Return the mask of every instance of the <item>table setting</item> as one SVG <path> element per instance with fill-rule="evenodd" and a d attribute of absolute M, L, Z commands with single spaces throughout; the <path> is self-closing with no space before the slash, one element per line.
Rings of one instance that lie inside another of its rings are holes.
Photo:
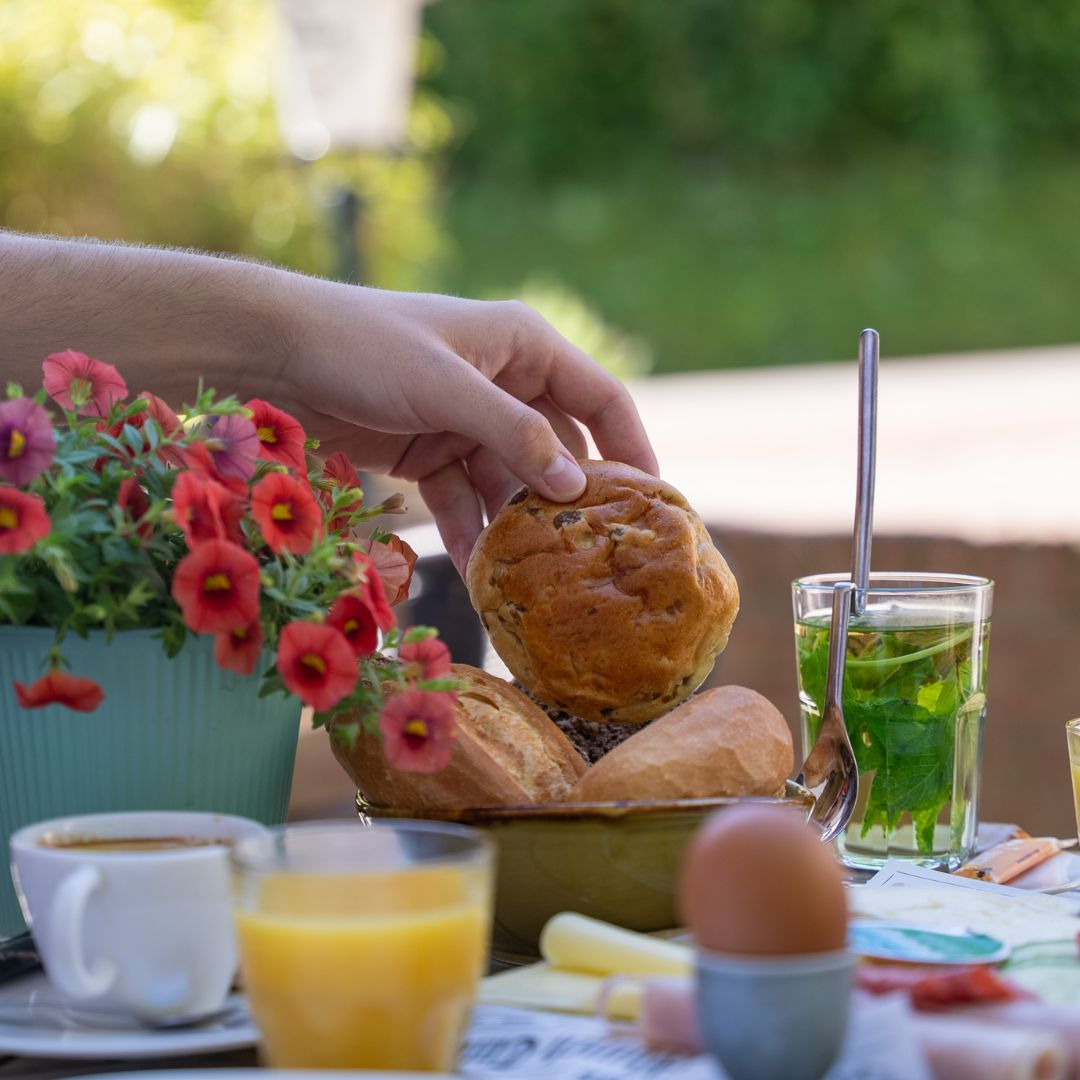
<path fill-rule="evenodd" d="M 1049 1080 L 1080 1075 L 1080 861 L 1075 837 L 1032 837 L 1019 825 L 978 820 L 994 582 L 951 570 L 872 568 L 878 334 L 860 335 L 857 475 L 851 568 L 801 575 L 790 588 L 802 746 L 797 750 L 781 709 L 749 687 L 704 684 L 738 623 L 738 581 L 694 510 L 673 486 L 616 461 L 581 461 L 588 487 L 575 503 L 555 503 L 523 487 L 487 523 L 464 575 L 470 599 L 509 678 L 455 661 L 433 628 L 398 624 L 417 558 L 406 542 L 370 521 L 402 510 L 399 498 L 366 505 L 358 473 L 341 452 L 325 457 L 294 419 L 263 400 L 238 401 L 203 389 L 178 411 L 149 393 L 132 396 L 115 367 L 71 350 L 45 359 L 40 393 L 9 386 L 0 421 L 0 815 L 12 873 L 0 885 L 0 1077 L 181 1074 L 211 1069 L 227 1080 L 253 1068 L 324 1075 L 792 1080 Z M 355 820 L 284 822 L 302 706 L 357 789 Z M 1072 778 L 1080 793 L 1080 719 L 1061 732 Z"/>

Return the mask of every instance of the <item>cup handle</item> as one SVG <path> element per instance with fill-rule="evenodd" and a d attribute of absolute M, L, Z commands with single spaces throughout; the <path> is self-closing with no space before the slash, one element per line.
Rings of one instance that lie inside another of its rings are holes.
<path fill-rule="evenodd" d="M 72 997 L 86 999 L 100 997 L 113 986 L 117 975 L 116 965 L 107 959 L 99 958 L 89 965 L 85 961 L 83 946 L 83 924 L 86 905 L 89 899 L 104 881 L 99 868 L 84 864 L 63 879 L 53 896 L 49 920 L 51 943 L 47 965 L 48 975 L 64 993 Z"/>

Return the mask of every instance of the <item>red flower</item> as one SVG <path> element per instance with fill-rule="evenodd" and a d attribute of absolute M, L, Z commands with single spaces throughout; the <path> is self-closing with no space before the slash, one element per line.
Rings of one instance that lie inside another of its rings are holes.
<path fill-rule="evenodd" d="M 359 596 L 345 593 L 336 600 L 327 617 L 327 624 L 335 627 L 344 635 L 356 657 L 366 657 L 374 651 L 378 643 L 378 629 L 372 612 Z"/>
<path fill-rule="evenodd" d="M 178 416 L 164 400 L 151 393 L 143 391 L 137 397 L 148 401 L 148 408 L 142 413 L 136 415 L 155 420 L 164 435 L 171 437 L 177 434 L 181 428 L 181 422 Z"/>
<path fill-rule="evenodd" d="M 214 458 L 205 443 L 197 441 L 183 448 L 180 452 L 183 463 L 189 471 L 220 484 L 235 496 L 244 497 L 248 494 L 247 482 L 239 477 L 228 475 L 220 471 Z"/>
<path fill-rule="evenodd" d="M 452 755 L 455 736 L 454 702 L 452 695 L 414 689 L 394 695 L 384 706 L 379 721 L 384 740 L 384 753 L 391 766 L 406 771 L 425 773 L 436 773 L 448 764 Z"/>
<path fill-rule="evenodd" d="M 352 648 L 338 629 L 330 625 L 295 621 L 286 625 L 281 634 L 277 656 L 277 669 L 287 689 L 318 712 L 329 710 L 353 690 L 358 678 L 358 670 Z"/>
<path fill-rule="evenodd" d="M 243 675 L 251 675 L 262 651 L 263 637 L 261 624 L 257 620 L 247 626 L 218 633 L 215 638 L 215 659 L 221 668 Z"/>
<path fill-rule="evenodd" d="M 147 408 L 125 420 L 119 421 L 105 429 L 112 438 L 121 439 L 125 424 L 143 433 L 147 420 L 153 419 L 165 437 L 172 438 L 182 431 L 182 425 L 178 416 L 163 399 L 144 391 L 137 396 L 148 402 Z M 160 447 L 157 454 L 161 459 L 175 466 L 183 465 L 182 451 L 177 445 Z M 144 434 L 143 449 L 148 449 L 149 445 Z M 131 453 L 131 448 L 124 446 Z"/>
<path fill-rule="evenodd" d="M 252 489 L 251 512 L 267 543 L 275 553 L 286 551 L 299 555 L 310 552 L 316 536 L 322 531 L 322 514 L 308 485 L 290 474 L 272 471 L 263 477 Z"/>
<path fill-rule="evenodd" d="M 252 413 L 251 419 L 255 426 L 259 442 L 258 456 L 295 469 L 302 473 L 306 472 L 306 461 L 304 447 L 306 437 L 302 427 L 293 417 L 261 399 L 253 399 L 244 404 Z"/>
<path fill-rule="evenodd" d="M 147 540 L 152 534 L 152 525 L 148 522 L 138 524 L 149 509 L 149 501 L 139 482 L 136 477 L 127 477 L 122 482 L 117 497 L 117 505 L 136 524 L 136 534 Z"/>
<path fill-rule="evenodd" d="M 91 358 L 85 354 L 70 349 L 63 352 L 51 354 L 42 362 L 44 387 L 49 396 L 64 409 L 77 411 L 80 415 L 105 417 L 115 402 L 123 400 L 128 392 L 126 384 L 115 368 L 111 365 Z"/>
<path fill-rule="evenodd" d="M 232 493 L 216 481 L 202 477 L 196 473 L 185 471 L 179 475 L 172 491 L 173 511 L 177 522 L 183 530 L 189 549 L 209 539 L 224 539 L 243 547 L 245 540 L 240 524 L 244 515 L 243 505 Z"/>
<path fill-rule="evenodd" d="M 260 444 L 254 423 L 243 416 L 232 414 L 219 417 L 212 425 L 203 439 L 218 472 L 223 476 L 248 482 L 253 475 Z"/>
<path fill-rule="evenodd" d="M 404 541 L 396 535 L 390 535 L 388 542 L 369 540 L 362 543 L 382 583 L 390 606 L 393 607 L 407 598 L 417 558 L 416 552 Z"/>
<path fill-rule="evenodd" d="M 370 610 L 379 629 L 385 632 L 396 625 L 396 619 L 388 604 L 382 582 L 371 559 L 362 553 L 355 552 L 353 556 L 352 576 L 357 585 L 355 592 Z"/>
<path fill-rule="evenodd" d="M 406 665 L 405 671 L 406 677 L 428 680 L 449 676 L 451 672 L 451 655 L 447 646 L 439 639 L 430 638 L 419 641 L 403 644 L 399 650 L 399 659 Z"/>
<path fill-rule="evenodd" d="M 330 490 L 319 490 L 319 500 L 327 511 L 331 509 L 335 492 L 340 489 L 360 489 L 361 485 L 359 474 L 347 456 L 340 450 L 329 456 L 324 463 L 322 477 L 323 482 L 329 485 Z M 345 528 L 352 513 L 361 508 L 363 501 L 362 494 L 339 508 L 340 513 L 328 522 L 327 527 L 330 532 L 337 532 Z"/>
<path fill-rule="evenodd" d="M 104 694 L 99 685 L 91 679 L 73 676 L 55 668 L 28 686 L 16 681 L 14 686 L 19 704 L 24 709 L 40 708 L 52 704 L 59 704 L 76 711 L 87 712 L 95 711 L 104 699 Z"/>
<path fill-rule="evenodd" d="M 0 477 L 13 484 L 29 484 L 52 463 L 55 453 L 55 438 L 49 416 L 45 409 L 27 397 L 0 402 Z"/>
<path fill-rule="evenodd" d="M 49 533 L 51 525 L 42 500 L 36 495 L 25 493 L 12 488 L 0 486 L 0 554 L 15 554 L 29 550 L 37 541 Z"/>
<path fill-rule="evenodd" d="M 259 611 L 259 567 L 253 555 L 232 543 L 219 539 L 211 539 L 197 545 L 177 565 L 172 582 L 172 595 L 181 608 L 186 626 L 196 632 L 216 632 L 229 631 L 248 626 L 257 619 Z"/>

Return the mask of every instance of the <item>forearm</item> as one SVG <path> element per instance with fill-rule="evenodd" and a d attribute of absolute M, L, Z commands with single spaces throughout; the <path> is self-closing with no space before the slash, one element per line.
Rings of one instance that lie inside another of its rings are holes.
<path fill-rule="evenodd" d="M 242 399 L 269 395 L 293 357 L 288 299 L 295 276 L 263 265 L 184 252 L 27 236 L 0 231 L 0 378 L 35 388 L 41 381 L 41 361 L 47 354 L 72 348 L 113 364 L 121 371 L 133 393 L 147 389 L 176 404 L 193 401 L 200 376 L 221 393 L 235 393 Z"/>

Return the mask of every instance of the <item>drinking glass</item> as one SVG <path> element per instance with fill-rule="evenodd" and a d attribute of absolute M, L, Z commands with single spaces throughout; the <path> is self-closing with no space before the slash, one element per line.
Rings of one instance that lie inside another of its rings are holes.
<path fill-rule="evenodd" d="M 243 983 L 259 1033 L 265 1063 L 277 1068 L 453 1071 L 479 977 L 485 970 L 492 916 L 492 847 L 479 831 L 431 821 L 309 823 L 283 826 L 233 848 L 235 915 Z"/>
<path fill-rule="evenodd" d="M 1077 824 L 1078 836 L 1080 836 L 1080 717 L 1067 722 L 1066 727 L 1074 801 Z"/>
<path fill-rule="evenodd" d="M 931 573 L 871 572 L 864 613 L 851 616 L 841 703 L 859 771 L 859 796 L 853 816 L 837 843 L 844 863 L 860 869 L 878 869 L 890 858 L 907 859 L 925 866 L 955 868 L 973 854 L 977 823 L 977 803 L 986 707 L 987 662 L 993 583 L 985 578 Z M 826 683 L 833 585 L 851 578 L 846 572 L 804 577 L 793 582 L 796 653 L 804 754 L 813 744 L 820 726 Z"/>

